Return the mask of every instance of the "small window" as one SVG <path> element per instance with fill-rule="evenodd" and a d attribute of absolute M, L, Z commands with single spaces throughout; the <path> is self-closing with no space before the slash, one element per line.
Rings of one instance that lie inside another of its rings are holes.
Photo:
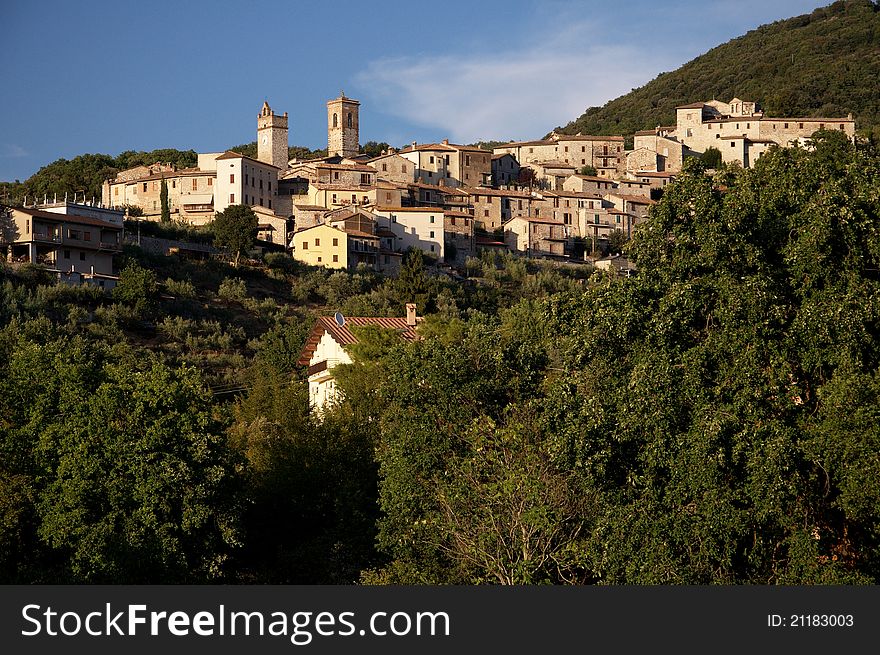
<path fill-rule="evenodd" d="M 305 241 L 303 242 L 302 243 L 302 249 L 304 250 L 308 249 L 308 243 L 309 242 Z"/>
<path fill-rule="evenodd" d="M 86 256 L 85 252 L 80 252 L 79 255 L 79 257 L 81 261 L 85 261 L 86 260 Z"/>
<path fill-rule="evenodd" d="M 489 209 L 485 209 L 484 212 L 484 217 L 488 217 L 490 216 L 490 212 Z"/>
<path fill-rule="evenodd" d="M 332 261 L 335 263 L 336 263 L 340 260 L 338 260 L 338 255 L 334 254 L 332 257 Z"/>
<path fill-rule="evenodd" d="M 143 192 L 147 192 L 147 183 L 143 183 Z"/>
<path fill-rule="evenodd" d="M 209 177 L 207 180 L 207 184 L 208 186 L 212 186 L 213 182 L 213 178 Z"/>
<path fill-rule="evenodd" d="M 433 224 L 435 221 L 435 219 L 433 215 L 429 217 L 429 222 Z"/>
<path fill-rule="evenodd" d="M 235 202 L 235 194 L 230 194 L 229 198 L 229 202 L 230 204 L 234 204 Z"/>
<path fill-rule="evenodd" d="M 64 258 L 69 260 L 71 255 L 70 250 L 64 250 L 64 255 L 63 253 Z"/>
<path fill-rule="evenodd" d="M 332 240 L 332 244 L 334 247 L 338 247 L 338 238 L 333 238 Z"/>
<path fill-rule="evenodd" d="M 430 231 L 429 236 L 429 238 L 435 238 L 435 233 L 434 231 Z"/>
<path fill-rule="evenodd" d="M 320 240 L 321 239 L 317 238 L 315 240 L 315 246 L 318 247 L 320 246 Z"/>
<path fill-rule="evenodd" d="M 430 246 L 430 250 L 431 252 L 435 252 L 435 248 L 434 244 L 431 244 Z"/>
<path fill-rule="evenodd" d="M 247 186 L 249 181 L 249 177 L 247 173 L 245 173 L 244 178 L 244 182 L 245 186 Z"/>
<path fill-rule="evenodd" d="M 804 125 L 803 123 L 799 123 L 799 129 L 803 129 Z"/>
<path fill-rule="evenodd" d="M 430 164 L 434 164 L 434 156 L 430 156 L 429 158 L 429 162 Z"/>
<path fill-rule="evenodd" d="M 735 142 L 733 141 L 731 141 L 730 144 L 731 147 L 735 147 Z"/>
<path fill-rule="evenodd" d="M 387 163 L 383 163 L 382 166 L 382 170 L 383 172 L 387 172 Z"/>
<path fill-rule="evenodd" d="M 234 183 L 235 181 L 235 176 L 234 174 L 230 174 L 230 183 Z"/>
<path fill-rule="evenodd" d="M 120 188 L 116 187 L 114 189 L 114 195 L 117 196 L 119 195 L 119 189 Z M 841 130 L 842 128 L 844 126 L 841 126 Z"/>
<path fill-rule="evenodd" d="M 322 261 L 322 257 L 320 256 L 318 257 L 317 258 L 317 262 L 321 263 Z"/>

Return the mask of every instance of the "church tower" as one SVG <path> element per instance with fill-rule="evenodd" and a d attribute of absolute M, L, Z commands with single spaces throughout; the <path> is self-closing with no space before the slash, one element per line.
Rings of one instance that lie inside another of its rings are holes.
<path fill-rule="evenodd" d="M 336 154 L 346 157 L 356 156 L 359 151 L 359 102 L 344 96 L 343 91 L 339 98 L 327 102 L 328 116 L 328 157 Z"/>
<path fill-rule="evenodd" d="M 279 167 L 282 172 L 287 169 L 288 159 L 288 115 L 286 111 L 283 115 L 277 115 L 273 113 L 267 101 L 265 101 L 258 116 L 257 145 L 258 160 Z"/>

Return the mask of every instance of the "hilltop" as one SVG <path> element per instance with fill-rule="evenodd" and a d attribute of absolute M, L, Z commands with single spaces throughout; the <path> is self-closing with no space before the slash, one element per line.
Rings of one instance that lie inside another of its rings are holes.
<path fill-rule="evenodd" d="M 631 134 L 635 131 L 675 123 L 675 106 L 715 98 L 723 100 L 739 97 L 757 101 L 768 116 L 845 116 L 851 112 L 857 120 L 857 130 L 863 134 L 880 134 L 880 96 L 877 92 L 877 81 L 880 77 L 880 5 L 870 0 L 843 0 L 808 14 L 768 24 L 712 49 L 674 71 L 663 73 L 647 84 L 600 107 L 590 107 L 580 117 L 555 131 L 567 134 Z"/>

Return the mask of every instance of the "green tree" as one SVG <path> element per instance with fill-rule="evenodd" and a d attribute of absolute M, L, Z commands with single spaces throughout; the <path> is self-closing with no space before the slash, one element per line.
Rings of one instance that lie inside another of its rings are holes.
<path fill-rule="evenodd" d="M 710 146 L 700 155 L 700 160 L 707 169 L 717 169 L 721 167 L 723 162 L 721 153 L 717 148 Z"/>
<path fill-rule="evenodd" d="M 120 272 L 119 281 L 113 291 L 113 298 L 133 308 L 141 316 L 147 316 L 155 310 L 158 296 L 158 283 L 156 275 L 152 270 L 143 267 L 135 262 L 128 265 Z"/>
<path fill-rule="evenodd" d="M 253 210 L 248 205 L 231 205 L 223 211 L 217 214 L 213 223 L 215 239 L 215 243 L 219 246 L 227 249 L 234 254 L 234 264 L 237 268 L 241 254 L 246 253 L 253 247 L 258 226 L 258 219 Z"/>
<path fill-rule="evenodd" d="M 161 181 L 160 195 L 161 211 L 161 222 L 166 223 L 170 222 L 171 218 L 167 184 L 164 178 Z"/>
<path fill-rule="evenodd" d="M 595 176 L 598 174 L 595 167 L 588 165 L 584 165 L 579 170 L 579 174 L 587 176 Z"/>

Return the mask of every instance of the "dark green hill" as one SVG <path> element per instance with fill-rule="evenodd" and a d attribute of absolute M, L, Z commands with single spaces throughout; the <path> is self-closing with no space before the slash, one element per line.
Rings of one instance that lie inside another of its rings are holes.
<path fill-rule="evenodd" d="M 631 134 L 635 131 L 675 123 L 674 106 L 716 98 L 726 101 L 736 97 L 757 101 L 768 116 L 845 116 L 851 112 L 857 120 L 857 130 L 862 133 L 880 135 L 880 5 L 870 0 L 844 0 L 804 15 L 762 26 L 711 50 L 674 71 L 662 74 L 647 84 L 600 107 L 591 107 L 580 117 L 557 131 L 568 134 Z"/>

